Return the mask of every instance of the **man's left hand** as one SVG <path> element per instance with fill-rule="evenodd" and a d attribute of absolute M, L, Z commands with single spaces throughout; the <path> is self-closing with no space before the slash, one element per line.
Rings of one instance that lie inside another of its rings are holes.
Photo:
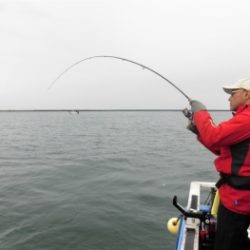
<path fill-rule="evenodd" d="M 207 110 L 206 106 L 202 103 L 199 101 L 195 100 L 191 100 L 190 103 L 192 113 L 194 113 L 201 110 Z"/>

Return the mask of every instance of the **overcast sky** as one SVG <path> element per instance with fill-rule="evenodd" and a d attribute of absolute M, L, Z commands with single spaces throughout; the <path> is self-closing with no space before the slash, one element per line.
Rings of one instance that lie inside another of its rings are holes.
<path fill-rule="evenodd" d="M 109 55 L 123 57 L 143 64 L 155 70 L 173 82 L 189 96 L 205 103 L 209 109 L 228 109 L 228 97 L 221 88 L 224 84 L 233 83 L 239 79 L 250 77 L 250 64 L 249 60 L 250 50 L 250 0 L 112 0 L 0 0 L 0 64 L 1 68 L 0 81 L 0 109 L 58 109 L 62 108 L 99 109 L 183 108 L 187 106 L 187 100 L 179 92 L 158 76 L 133 64 L 115 59 L 99 58 L 83 62 L 74 67 L 62 76 L 49 91 L 48 86 L 60 73 L 72 64 L 87 57 L 98 55 Z"/>

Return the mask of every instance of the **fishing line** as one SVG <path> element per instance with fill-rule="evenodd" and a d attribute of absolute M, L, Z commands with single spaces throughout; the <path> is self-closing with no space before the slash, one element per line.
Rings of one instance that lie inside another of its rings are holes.
<path fill-rule="evenodd" d="M 107 58 L 116 59 L 129 62 L 133 64 L 137 65 L 152 72 L 160 77 L 166 81 L 176 89 L 190 102 L 191 100 L 191 98 L 183 91 L 172 82 L 168 79 L 159 73 L 152 69 L 140 63 L 127 59 L 121 57 L 105 55 L 98 55 L 96 56 L 88 57 L 76 62 L 65 69 L 53 82 L 49 85 L 48 90 L 52 88 L 55 83 L 68 71 L 75 66 L 85 61 L 97 58 Z"/>

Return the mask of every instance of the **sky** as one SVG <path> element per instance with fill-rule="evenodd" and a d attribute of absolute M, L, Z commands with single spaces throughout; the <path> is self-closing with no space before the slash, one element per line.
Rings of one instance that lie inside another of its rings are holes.
<path fill-rule="evenodd" d="M 249 0 L 59 0 L 0 0 L 0 64 L 1 68 L 0 81 L 0 109 L 181 109 L 189 106 L 187 99 L 167 82 L 152 72 L 125 61 L 107 58 L 97 58 L 79 63 L 68 71 L 48 90 L 49 85 L 69 66 L 85 58 L 98 55 L 107 55 L 121 57 L 132 60 L 151 68 L 170 80 L 191 98 L 201 101 L 210 109 L 229 109 L 228 97 L 222 90 L 222 85 L 231 84 L 240 79 L 250 77 L 249 57 L 250 53 L 250 41 Z"/>

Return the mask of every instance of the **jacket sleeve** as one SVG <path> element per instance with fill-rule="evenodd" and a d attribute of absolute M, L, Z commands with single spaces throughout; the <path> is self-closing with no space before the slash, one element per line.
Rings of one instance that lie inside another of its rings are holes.
<path fill-rule="evenodd" d="M 209 150 L 213 153 L 218 156 L 220 155 L 220 148 L 219 147 L 215 147 L 214 145 L 214 147 L 212 146 L 208 147 L 202 140 L 200 136 L 198 134 L 197 138 L 200 142 L 202 144 Z"/>
<path fill-rule="evenodd" d="M 250 137 L 250 114 L 243 112 L 236 115 L 232 118 L 227 121 L 221 123 L 217 125 L 214 124 L 212 118 L 208 112 L 203 110 L 204 111 L 199 111 L 195 113 L 193 119 L 196 126 L 199 132 L 198 138 L 202 144 L 212 151 L 216 150 L 221 147 L 235 144 Z"/>

